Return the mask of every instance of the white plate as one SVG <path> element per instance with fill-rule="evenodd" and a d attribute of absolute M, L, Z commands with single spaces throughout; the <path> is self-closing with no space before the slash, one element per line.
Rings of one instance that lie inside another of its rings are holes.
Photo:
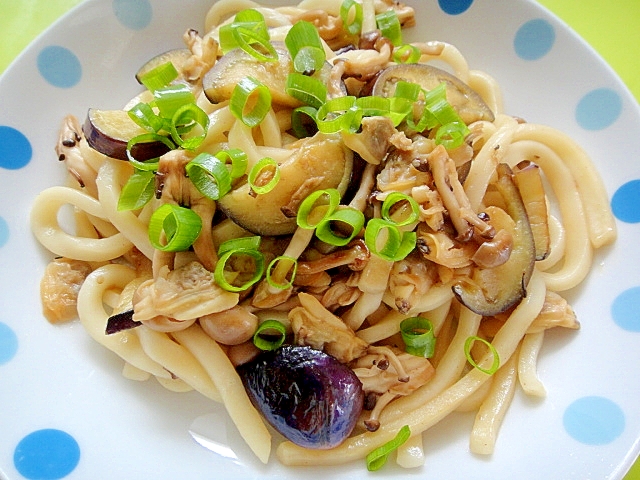
<path fill-rule="evenodd" d="M 11 480 L 27 477 L 88 479 L 261 478 L 266 476 L 296 478 L 300 475 L 369 477 L 363 464 L 334 469 L 286 470 L 274 462 L 262 468 L 240 451 L 237 461 L 198 445 L 188 430 L 211 435 L 228 423 L 213 404 L 195 393 L 179 394 L 166 391 L 155 382 L 135 383 L 120 376 L 121 361 L 91 340 L 77 323 L 49 326 L 40 313 L 38 283 L 49 255 L 34 241 L 27 222 L 33 197 L 43 188 L 63 182 L 64 172 L 53 151 L 60 118 L 69 112 L 83 118 L 88 107 L 120 108 L 139 88 L 132 76 L 140 64 L 155 54 L 181 45 L 181 34 L 188 27 L 200 28 L 210 1 L 91 0 L 80 5 L 32 44 L 0 79 L 0 432 L 0 474 Z M 493 457 L 481 458 L 468 452 L 468 434 L 473 417 L 457 414 L 426 434 L 427 465 L 416 471 L 403 471 L 389 464 L 383 474 L 398 477 L 487 479 L 550 479 L 621 478 L 638 454 L 640 419 L 637 396 L 640 391 L 638 329 L 640 251 L 637 246 L 639 214 L 632 204 L 639 199 L 640 111 L 628 91 L 602 60 L 561 22 L 533 2 L 524 0 L 429 1 L 413 0 L 407 3 L 418 5 L 420 32 L 428 38 L 453 42 L 466 55 L 472 69 L 488 70 L 503 86 L 507 111 L 533 122 L 549 124 L 570 134 L 584 146 L 599 167 L 619 218 L 619 239 L 614 247 L 598 254 L 588 281 L 569 295 L 583 326 L 579 332 L 550 332 L 540 358 L 540 374 L 549 393 L 544 401 L 529 400 L 519 391 L 505 419 Z M 58 45 L 58 69 L 45 66 Z M 445 13 L 444 9 L 471 4 L 462 14 Z M 589 116 L 590 108 L 601 110 L 597 116 Z M 570 427 L 577 417 L 579 426 Z"/>

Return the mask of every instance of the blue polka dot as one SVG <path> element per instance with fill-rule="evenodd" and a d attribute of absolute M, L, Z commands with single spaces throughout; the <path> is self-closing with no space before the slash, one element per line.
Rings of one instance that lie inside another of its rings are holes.
<path fill-rule="evenodd" d="M 438 0 L 439 5 L 442 10 L 446 13 L 452 15 L 458 15 L 468 10 L 473 2 L 473 0 Z"/>
<path fill-rule="evenodd" d="M 612 197 L 611 206 L 615 217 L 624 222 L 631 223 L 640 223 L 640 180 L 636 179 L 628 182 L 619 187 Z"/>
<path fill-rule="evenodd" d="M 543 19 L 533 19 L 523 24 L 517 31 L 514 40 L 514 48 L 516 53 L 521 59 L 530 61 L 537 60 L 545 56 L 552 48 L 555 42 L 555 31 L 552 25 L 547 21 Z"/>
<path fill-rule="evenodd" d="M 143 29 L 149 25 L 153 15 L 152 8 L 148 0 L 113 0 L 113 10 L 116 17 L 124 26 L 133 30 L 139 30 Z"/>
<path fill-rule="evenodd" d="M 61 88 L 70 88 L 76 85 L 80 81 L 82 74 L 82 68 L 80 62 L 75 54 L 65 47 L 55 46 L 45 47 L 38 56 L 37 61 L 38 70 L 44 79 L 53 86 Z"/>
<path fill-rule="evenodd" d="M 619 294 L 614 301 L 611 307 L 611 312 L 614 322 L 619 326 L 625 330 L 636 332 L 640 332 L 640 287 L 633 287 Z"/>
<path fill-rule="evenodd" d="M 64 431 L 53 429 L 44 429 L 33 432 L 22 439 L 17 446 L 14 452 L 14 464 L 19 473 L 27 479 L 54 480 L 63 478 L 75 469 L 80 459 L 80 450 L 78 444 L 74 438 Z"/>
<path fill-rule="evenodd" d="M 587 130 L 594 131 L 605 129 L 614 123 L 619 117 L 622 111 L 622 100 L 618 93 L 608 88 L 600 88 L 587 93 L 579 102 L 576 109 L 575 116 L 578 123 L 581 127 Z"/>
<path fill-rule="evenodd" d="M 18 169 L 23 167 L 28 164 L 32 156 L 32 148 L 28 139 L 19 131 L 12 127 L 0 125 L 0 167 L 8 169 Z"/>
<path fill-rule="evenodd" d="M 0 365 L 4 364 L 11 360 L 15 355 L 18 349 L 18 340 L 16 335 L 10 327 L 4 323 L 0 322 Z"/>
<path fill-rule="evenodd" d="M 625 417 L 620 407 L 612 401 L 606 398 L 598 396 L 587 396 L 574 401 L 565 411 L 563 418 L 564 427 L 571 437 L 580 442 L 589 445 L 602 445 L 610 443 L 621 435 L 625 427 Z"/>

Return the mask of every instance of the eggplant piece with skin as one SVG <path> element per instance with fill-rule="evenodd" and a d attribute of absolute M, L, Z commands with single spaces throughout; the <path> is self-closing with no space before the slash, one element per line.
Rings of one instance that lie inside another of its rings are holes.
<path fill-rule="evenodd" d="M 279 165 L 280 179 L 277 185 L 269 192 L 257 195 L 251 195 L 251 186 L 246 182 L 237 186 L 218 201 L 218 205 L 223 212 L 237 224 L 254 233 L 265 236 L 292 234 L 296 228 L 296 213 L 300 203 L 310 194 L 319 189 L 337 188 L 343 196 L 349 183 L 353 167 L 353 153 L 346 148 L 338 135 L 326 135 L 319 133 L 312 137 L 302 139 L 289 146 L 292 150 L 291 155 Z"/>
<path fill-rule="evenodd" d="M 127 142 L 135 137 L 149 132 L 138 125 L 131 119 L 126 110 L 103 110 L 90 108 L 82 128 L 84 135 L 90 147 L 99 152 L 109 157 L 121 160 L 128 160 L 127 151 Z M 169 148 L 160 141 L 151 141 L 153 142 L 138 143 L 133 146 L 131 153 L 136 160 L 143 161 L 158 157 L 168 152 Z"/>
<path fill-rule="evenodd" d="M 498 230 L 506 228 L 512 237 L 511 252 L 507 261 L 493 268 L 475 268 L 471 281 L 457 283 L 452 287 L 454 295 L 461 303 L 474 312 L 484 316 L 493 316 L 508 310 L 526 295 L 526 287 L 533 272 L 535 263 L 535 245 L 529 219 L 511 170 L 506 164 L 499 164 L 497 168 L 498 179 L 495 185 L 505 202 L 506 215 L 502 209 L 488 206 L 487 211 L 491 219 L 490 223 Z"/>
<path fill-rule="evenodd" d="M 453 75 L 441 69 L 425 64 L 403 64 L 388 67 L 378 76 L 372 90 L 373 95 L 385 97 L 393 96 L 397 82 L 404 81 L 418 84 L 428 91 L 434 89 L 444 82 L 446 86 L 446 98 L 467 125 L 479 120 L 485 120 L 491 122 L 495 119 L 494 114 L 477 92 Z"/>
<path fill-rule="evenodd" d="M 239 367 L 238 372 L 253 404 L 273 427 L 287 439 L 305 448 L 322 449 L 333 448 L 341 443 L 349 436 L 356 424 L 363 407 L 364 395 L 361 382 L 352 370 L 327 354 L 309 347 L 286 345 L 276 350 L 261 353 L 253 360 Z"/>

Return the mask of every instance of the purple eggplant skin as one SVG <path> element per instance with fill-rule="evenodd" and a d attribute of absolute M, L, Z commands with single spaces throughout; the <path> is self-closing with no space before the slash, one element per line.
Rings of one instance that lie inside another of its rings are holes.
<path fill-rule="evenodd" d="M 304 346 L 285 345 L 273 351 L 263 352 L 250 362 L 238 367 L 238 372 L 252 402 L 270 424 L 287 439 L 303 447 L 317 449 L 330 449 L 342 443 L 350 434 L 355 426 L 363 406 L 364 395 L 361 382 L 351 369 L 326 353 Z"/>

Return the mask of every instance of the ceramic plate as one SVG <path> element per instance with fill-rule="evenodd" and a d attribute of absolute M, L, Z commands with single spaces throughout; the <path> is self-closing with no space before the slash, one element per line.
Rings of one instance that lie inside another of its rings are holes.
<path fill-rule="evenodd" d="M 53 152 L 60 119 L 69 112 L 83 119 L 88 107 L 119 108 L 140 89 L 132 76 L 144 61 L 165 50 L 181 46 L 182 32 L 188 27 L 201 28 L 210 2 L 197 0 L 89 0 L 65 16 L 27 49 L 0 79 L 0 454 L 0 475 L 10 480 L 25 478 L 122 479 L 286 478 L 371 477 L 362 463 L 334 469 L 284 469 L 274 460 L 267 466 L 258 465 L 239 443 L 235 431 L 219 408 L 196 393 L 177 394 L 165 390 L 154 381 L 139 383 L 121 377 L 122 361 L 90 340 L 77 322 L 52 327 L 41 315 L 38 283 L 49 256 L 33 239 L 28 223 L 30 207 L 37 192 L 63 181 L 65 172 Z M 640 411 L 638 407 L 640 348 L 640 282 L 639 278 L 640 180 L 640 111 L 629 93 L 608 66 L 566 26 L 531 0 L 411 0 L 417 8 L 419 27 L 408 36 L 452 42 L 464 53 L 471 67 L 489 72 L 503 87 L 506 111 L 536 123 L 548 124 L 570 134 L 587 150 L 602 173 L 619 225 L 618 243 L 598 253 L 588 280 L 568 295 L 583 327 L 578 332 L 549 332 L 539 360 L 539 372 L 548 392 L 546 400 L 529 400 L 519 389 L 502 427 L 494 454 L 486 459 L 469 453 L 468 436 L 474 418 L 467 414 L 455 414 L 425 434 L 426 466 L 410 472 L 388 464 L 383 474 L 396 477 L 492 479 L 550 479 L 621 478 L 638 454 Z"/>

